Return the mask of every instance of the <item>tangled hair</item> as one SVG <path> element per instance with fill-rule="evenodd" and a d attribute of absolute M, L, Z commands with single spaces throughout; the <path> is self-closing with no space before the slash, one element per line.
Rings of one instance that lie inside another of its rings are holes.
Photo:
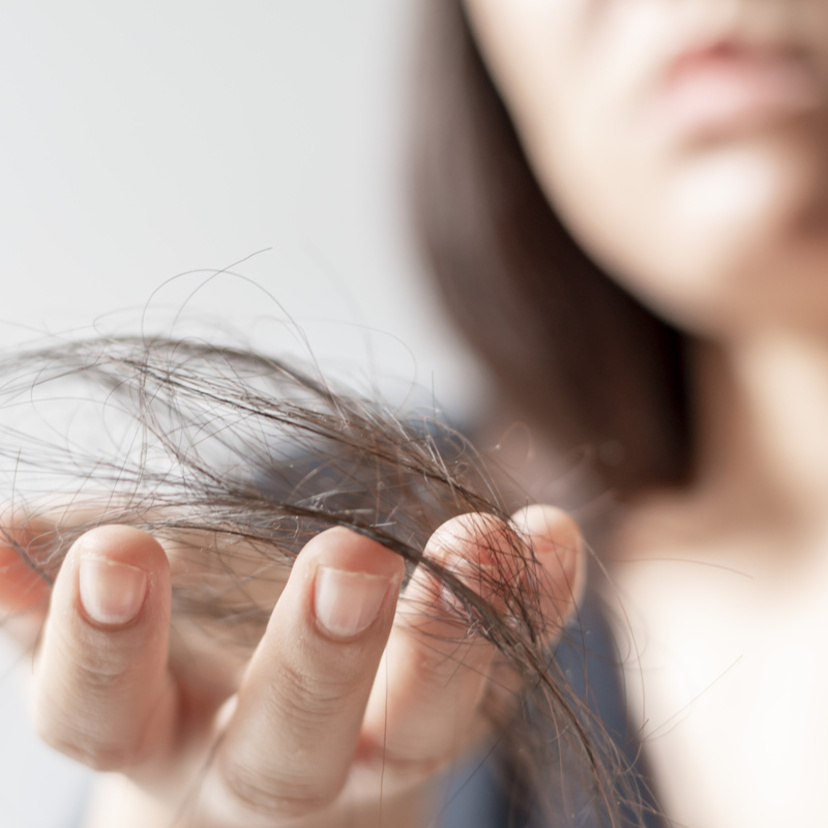
<path fill-rule="evenodd" d="M 293 558 L 311 536 L 330 526 L 345 526 L 393 550 L 405 560 L 408 573 L 425 566 L 455 596 L 450 605 L 465 633 L 486 637 L 520 677 L 524 695 L 506 710 L 489 710 L 498 744 L 510 758 L 510 779 L 524 791 L 546 791 L 556 777 L 550 809 L 601 812 L 600 825 L 621 826 L 642 810 L 637 791 L 610 739 L 568 685 L 548 650 L 548 623 L 541 609 L 543 581 L 531 547 L 508 520 L 512 509 L 522 504 L 519 493 L 504 494 L 490 465 L 461 435 L 431 417 L 407 418 L 380 403 L 336 388 L 316 373 L 252 351 L 170 338 L 98 337 L 9 355 L 0 361 L 0 410 L 3 421 L 0 453 L 7 460 L 17 523 L 5 539 L 43 580 L 53 582 L 69 544 L 87 529 L 106 523 L 126 523 L 150 532 L 188 565 L 173 571 L 174 621 L 213 626 L 228 644 L 249 653 L 260 637 L 273 607 L 273 591 L 255 587 L 283 578 Z M 475 586 L 422 554 L 426 540 L 445 519 L 469 512 L 491 513 L 503 526 L 490 552 L 498 557 L 496 568 L 481 567 Z"/>

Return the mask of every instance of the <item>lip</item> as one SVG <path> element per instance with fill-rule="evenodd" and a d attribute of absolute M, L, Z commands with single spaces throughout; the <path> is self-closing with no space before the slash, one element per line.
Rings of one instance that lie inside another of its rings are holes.
<path fill-rule="evenodd" d="M 685 52 L 669 63 L 651 100 L 651 115 L 663 131 L 690 139 L 704 139 L 760 129 L 794 119 L 819 107 L 822 98 L 819 82 L 810 64 L 799 51 L 779 46 L 749 45 L 726 41 L 704 48 Z"/>

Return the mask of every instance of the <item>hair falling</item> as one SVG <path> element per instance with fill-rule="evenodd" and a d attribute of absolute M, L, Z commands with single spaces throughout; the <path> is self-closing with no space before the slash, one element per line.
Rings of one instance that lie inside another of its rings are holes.
<path fill-rule="evenodd" d="M 543 580 L 531 546 L 510 521 L 509 514 L 523 503 L 519 492 L 505 493 L 494 467 L 467 440 L 433 416 L 414 417 L 329 383 L 321 374 L 257 352 L 172 338 L 98 337 L 9 354 L 0 360 L 0 456 L 5 460 L 7 511 L 2 521 L 4 540 L 42 581 L 52 582 L 72 541 L 98 524 L 126 523 L 152 533 L 182 565 L 173 568 L 174 618 L 220 631 L 227 645 L 249 653 L 262 633 L 274 603 L 273 582 L 283 582 L 294 557 L 310 537 L 331 526 L 344 526 L 378 542 L 404 558 L 408 574 L 423 566 L 453 595 L 449 605 L 465 635 L 483 636 L 495 646 L 522 689 L 508 709 L 490 709 L 494 747 L 508 759 L 507 781 L 557 815 L 555 824 L 594 824 L 581 821 L 589 811 L 604 825 L 639 824 L 641 804 L 610 738 L 567 684 L 549 650 L 549 619 L 541 612 Z M 473 585 L 422 552 L 430 535 L 449 518 L 466 513 L 491 514 L 496 530 L 486 557 L 496 565 L 478 567 Z"/>

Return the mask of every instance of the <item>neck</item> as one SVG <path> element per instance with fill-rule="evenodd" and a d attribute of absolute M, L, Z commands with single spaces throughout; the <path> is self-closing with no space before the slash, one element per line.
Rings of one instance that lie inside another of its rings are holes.
<path fill-rule="evenodd" d="M 780 332 L 766 332 L 732 346 L 699 345 L 696 356 L 695 375 L 699 438 L 698 473 L 692 496 L 713 504 L 734 528 L 739 524 L 767 529 L 828 532 L 828 337 Z"/>

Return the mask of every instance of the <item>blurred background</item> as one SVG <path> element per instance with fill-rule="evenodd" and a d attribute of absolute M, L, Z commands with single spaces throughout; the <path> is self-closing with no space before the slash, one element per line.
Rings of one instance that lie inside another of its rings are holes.
<path fill-rule="evenodd" d="M 158 331 L 228 338 L 274 351 L 320 358 L 325 368 L 362 388 L 370 385 L 404 397 L 417 384 L 460 422 L 470 414 L 481 385 L 473 367 L 430 301 L 406 227 L 403 160 L 416 4 L 413 0 L 246 0 L 242 3 L 146 0 L 136 4 L 55 0 L 43 3 L 4 2 L 0 20 L 0 344 L 6 348 L 66 333 Z M 0 825 L 10 828 L 59 828 L 72 824 L 87 781 L 86 773 L 39 745 L 32 736 L 21 690 L 32 660 L 0 642 Z"/>

